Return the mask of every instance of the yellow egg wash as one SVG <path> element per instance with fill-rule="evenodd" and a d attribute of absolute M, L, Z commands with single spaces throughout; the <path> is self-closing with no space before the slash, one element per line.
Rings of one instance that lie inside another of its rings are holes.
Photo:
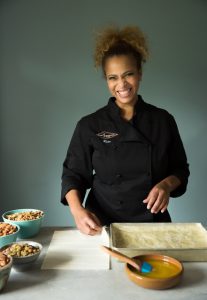
<path fill-rule="evenodd" d="M 173 276 L 179 273 L 179 269 L 175 264 L 162 260 L 157 260 L 149 259 L 145 260 L 150 264 L 151 264 L 153 268 L 151 272 L 147 273 L 141 273 L 138 271 L 136 272 L 144 277 L 145 277 L 157 279 L 165 279 Z"/>

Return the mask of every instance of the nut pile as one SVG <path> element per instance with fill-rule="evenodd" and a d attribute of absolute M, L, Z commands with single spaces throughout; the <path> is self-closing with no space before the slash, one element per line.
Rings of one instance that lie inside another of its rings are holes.
<path fill-rule="evenodd" d="M 4 250 L 4 253 L 9 255 L 13 257 L 13 256 L 18 257 L 24 257 L 38 253 L 40 250 L 41 249 L 37 246 L 34 246 L 30 244 L 27 243 L 21 244 L 14 243 L 9 247 Z"/>
<path fill-rule="evenodd" d="M 43 212 L 41 211 L 28 211 L 26 212 L 22 212 L 6 215 L 6 218 L 13 221 L 19 221 L 34 220 L 39 218 L 43 216 Z"/>
<path fill-rule="evenodd" d="M 10 260 L 8 256 L 1 252 L 0 253 L 0 267 L 4 267 L 6 265 L 10 262 Z"/>
<path fill-rule="evenodd" d="M 6 223 L 2 222 L 1 224 L 0 222 L 0 237 L 3 236 L 9 235 L 14 233 L 15 231 L 16 233 L 17 227 L 8 223 Z"/>

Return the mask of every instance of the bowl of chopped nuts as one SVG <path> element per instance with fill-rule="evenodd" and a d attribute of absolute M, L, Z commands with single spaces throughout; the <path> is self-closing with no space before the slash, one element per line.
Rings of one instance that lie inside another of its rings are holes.
<path fill-rule="evenodd" d="M 6 255 L 11 256 L 13 259 L 13 264 L 16 265 L 31 263 L 35 261 L 39 256 L 41 252 L 42 248 L 42 246 L 40 243 L 32 241 L 18 241 L 13 243 L 12 243 L 1 248 L 1 252 Z"/>
<path fill-rule="evenodd" d="M 0 222 L 0 247 L 4 247 L 3 246 L 11 243 L 15 241 L 16 241 L 18 234 L 20 230 L 20 227 L 16 224 L 11 224 L 7 222 Z"/>
<path fill-rule="evenodd" d="M 12 257 L 5 254 L 0 251 L 0 292 L 5 287 L 9 277 L 13 261 Z"/>
<path fill-rule="evenodd" d="M 20 239 L 24 239 L 32 237 L 38 234 L 40 230 L 41 226 L 44 216 L 44 212 L 40 210 L 34 209 L 16 209 L 14 210 L 8 211 L 3 214 L 2 217 L 4 221 L 13 225 L 18 225 L 20 228 L 20 232 L 19 230 L 18 236 Z"/>

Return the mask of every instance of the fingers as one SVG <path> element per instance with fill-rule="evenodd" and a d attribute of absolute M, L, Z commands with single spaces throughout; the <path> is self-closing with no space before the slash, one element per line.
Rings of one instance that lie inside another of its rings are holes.
<path fill-rule="evenodd" d="M 95 235 L 100 234 L 102 230 L 102 226 L 99 220 L 95 215 L 84 209 L 81 215 L 76 216 L 75 220 L 77 227 L 83 234 L 90 235 Z"/>
<path fill-rule="evenodd" d="M 164 190 L 160 188 L 155 186 L 151 191 L 148 196 L 143 202 L 144 203 L 146 203 L 147 207 L 147 209 L 150 209 L 151 213 L 155 213 L 155 214 L 161 211 L 163 213 L 167 208 L 169 201 L 169 193 Z"/>
<path fill-rule="evenodd" d="M 93 219 L 98 226 L 99 227 L 103 228 L 102 227 L 102 225 L 100 221 L 97 216 L 93 213 L 90 214 L 93 216 Z"/>
<path fill-rule="evenodd" d="M 161 211 L 162 212 L 163 212 L 167 209 L 168 203 L 169 202 L 165 199 L 157 199 L 157 200 L 153 206 L 152 205 L 151 212 L 156 214 L 157 213 Z"/>
<path fill-rule="evenodd" d="M 95 227 L 96 226 L 91 225 L 87 224 L 89 223 L 85 223 L 80 225 L 78 224 L 77 223 L 77 227 L 80 231 L 81 232 L 84 234 L 89 235 L 96 235 L 101 233 L 101 229 Z M 90 226 L 94 226 L 92 227 Z"/>
<path fill-rule="evenodd" d="M 164 204 L 164 207 L 160 210 L 162 214 L 163 213 L 167 210 L 167 209 L 169 201 L 168 202 L 165 206 Z"/>
<path fill-rule="evenodd" d="M 88 232 L 87 234 L 91 235 L 100 234 L 102 230 L 102 228 L 99 221 L 96 217 L 96 216 L 92 214 L 92 218 L 90 218 L 87 220 L 86 221 L 87 232 Z"/>

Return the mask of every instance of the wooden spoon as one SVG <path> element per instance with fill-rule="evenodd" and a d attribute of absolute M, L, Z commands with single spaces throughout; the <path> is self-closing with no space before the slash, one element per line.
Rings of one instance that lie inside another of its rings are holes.
<path fill-rule="evenodd" d="M 136 269 L 140 272 L 144 273 L 148 273 L 152 271 L 152 267 L 149 263 L 140 261 L 141 260 L 137 259 L 136 260 L 125 255 L 111 248 L 105 246 L 101 246 L 101 249 L 108 254 L 116 258 L 125 263 L 127 263 L 134 267 Z"/>

